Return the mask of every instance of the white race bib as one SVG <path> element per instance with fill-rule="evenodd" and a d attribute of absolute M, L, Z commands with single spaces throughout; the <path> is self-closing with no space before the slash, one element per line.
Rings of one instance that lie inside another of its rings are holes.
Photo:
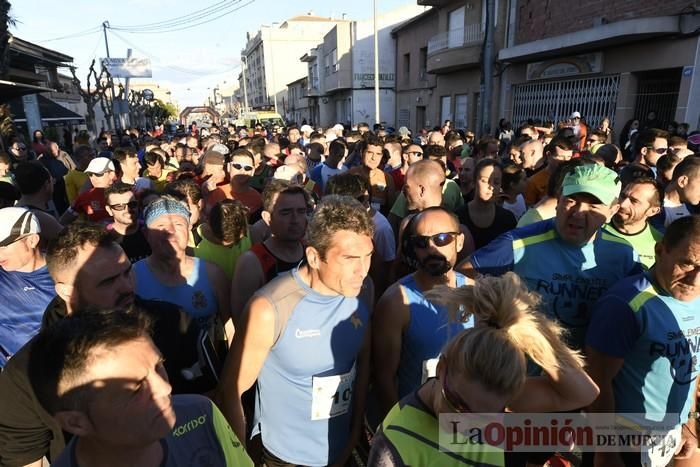
<path fill-rule="evenodd" d="M 644 467 L 665 467 L 669 464 L 681 442 L 681 434 L 682 426 L 664 434 L 666 436 L 658 435 L 655 443 L 651 445 L 642 446 L 641 453 L 641 465 Z"/>
<path fill-rule="evenodd" d="M 311 420 L 322 420 L 345 414 L 349 411 L 352 399 L 352 394 L 355 377 L 355 364 L 347 374 L 312 378 L 312 397 Z"/>
<path fill-rule="evenodd" d="M 439 359 L 439 357 L 430 359 L 423 361 L 422 370 L 422 375 L 421 384 L 425 383 L 428 379 L 436 376 L 436 372 L 437 366 Z"/>

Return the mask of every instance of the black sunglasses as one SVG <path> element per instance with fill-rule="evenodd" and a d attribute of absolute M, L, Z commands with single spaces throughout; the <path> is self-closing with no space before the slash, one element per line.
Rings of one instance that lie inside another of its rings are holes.
<path fill-rule="evenodd" d="M 138 206 L 138 202 L 136 201 L 131 201 L 127 203 L 122 203 L 111 205 L 109 205 L 110 208 L 116 211 L 121 211 L 128 207 L 131 210 L 135 210 Z"/>
<path fill-rule="evenodd" d="M 236 169 L 236 170 L 240 170 L 249 171 L 253 170 L 253 167 L 249 165 L 244 165 L 236 163 L 231 163 L 232 167 Z"/>
<path fill-rule="evenodd" d="M 414 247 L 423 249 L 428 247 L 431 241 L 437 247 L 443 247 L 448 245 L 452 243 L 459 234 L 460 233 L 454 232 L 447 232 L 443 233 L 440 233 L 429 236 L 424 236 L 416 235 L 412 236 L 411 240 Z"/>

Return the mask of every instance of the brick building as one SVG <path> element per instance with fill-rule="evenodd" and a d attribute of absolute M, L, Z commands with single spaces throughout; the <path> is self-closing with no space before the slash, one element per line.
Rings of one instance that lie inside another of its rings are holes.
<path fill-rule="evenodd" d="M 565 121 L 573 111 L 581 112 L 590 125 L 597 126 L 603 117 L 610 117 L 617 134 L 630 118 L 645 119 L 649 111 L 655 111 L 660 127 L 672 121 L 689 123 L 692 130 L 700 126 L 700 75 L 695 71 L 700 64 L 700 0 L 584 0 L 573 2 L 558 0 L 494 0 L 494 44 L 496 52 L 490 127 L 494 129 L 502 116 L 517 125 L 530 118 L 546 121 Z M 397 46 L 396 81 L 396 121 L 412 128 L 436 126 L 449 117 L 458 128 L 476 129 L 480 106 L 482 51 L 484 41 L 486 0 L 418 0 L 418 4 L 433 6 L 431 10 L 398 26 L 393 32 Z"/>
<path fill-rule="evenodd" d="M 513 29 L 505 48 L 499 49 L 498 65 L 505 70 L 501 84 L 501 100 L 498 114 L 510 119 L 516 125 L 528 118 L 557 121 L 564 120 L 574 111 L 580 111 L 590 125 L 597 126 L 603 117 L 610 117 L 617 134 L 629 119 L 644 119 L 653 110 L 661 127 L 673 121 L 689 123 L 692 129 L 700 125 L 700 78 L 696 71 L 700 57 L 698 30 L 700 26 L 700 11 L 695 10 L 698 2 L 686 0 L 592 0 L 577 2 L 567 2 L 551 0 L 513 0 L 508 3 Z"/>

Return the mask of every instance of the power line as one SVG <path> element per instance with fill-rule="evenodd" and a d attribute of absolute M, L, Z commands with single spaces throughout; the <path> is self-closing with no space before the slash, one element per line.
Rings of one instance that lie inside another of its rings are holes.
<path fill-rule="evenodd" d="M 167 68 L 180 73 L 193 75 L 196 76 L 203 76 L 216 75 L 230 72 L 240 67 L 240 63 L 231 68 L 218 71 L 201 71 L 193 70 L 182 67 L 171 65 L 159 65 L 163 68 Z M 131 48 L 140 52 L 146 56 L 152 57 L 157 62 L 164 62 L 164 60 L 157 56 L 137 46 L 110 28 L 109 30 L 110 34 L 114 35 Z"/>
<path fill-rule="evenodd" d="M 190 21 L 199 19 L 203 17 L 218 13 L 222 9 L 228 7 L 230 3 L 235 2 L 235 0 L 223 0 L 203 9 L 199 10 L 167 20 L 152 23 L 130 26 L 123 26 L 117 25 L 114 27 L 125 30 L 145 30 L 160 29 L 185 24 Z"/>
<path fill-rule="evenodd" d="M 208 19 L 172 29 L 162 30 L 158 29 L 154 30 L 133 30 L 124 28 L 110 27 L 113 30 L 117 30 L 128 33 L 149 34 L 158 34 L 175 32 L 189 29 L 215 21 L 223 17 L 239 10 L 255 2 L 255 0 L 250 0 L 240 6 L 235 6 L 242 1 L 243 0 L 235 0 L 234 2 L 224 8 L 228 8 L 234 6 L 236 7 L 227 11 L 217 10 L 216 13 L 220 13 L 213 18 Z"/>
<path fill-rule="evenodd" d="M 100 31 L 101 26 L 97 26 L 87 30 L 67 35 L 46 39 L 38 40 L 34 41 L 40 43 L 45 42 L 49 42 L 61 40 L 86 36 Z"/>
<path fill-rule="evenodd" d="M 219 5 L 226 3 L 231 0 L 222 0 L 222 1 L 201 9 L 200 10 L 196 10 L 190 13 L 173 18 L 169 20 L 158 21 L 156 22 L 137 25 L 131 27 L 127 26 L 122 26 L 125 28 L 147 28 L 156 26 L 167 23 L 180 21 L 184 18 L 187 18 L 193 15 L 201 13 L 216 7 Z M 121 25 L 117 27 L 122 27 Z"/>

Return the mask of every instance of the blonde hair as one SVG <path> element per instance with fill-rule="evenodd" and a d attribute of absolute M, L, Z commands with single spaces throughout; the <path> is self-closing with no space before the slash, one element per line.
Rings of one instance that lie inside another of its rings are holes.
<path fill-rule="evenodd" d="M 502 395 L 514 395 L 520 390 L 527 376 L 527 356 L 543 368 L 583 367 L 583 359 L 580 353 L 571 350 L 561 340 L 563 329 L 540 311 L 541 295 L 529 291 L 516 273 L 509 272 L 500 277 L 482 277 L 472 284 L 456 288 L 440 286 L 427 293 L 429 300 L 447 305 L 453 320 L 465 322 L 472 314 L 476 320 L 474 328 L 464 330 L 446 345 L 442 353 L 449 368 L 467 375 L 471 379 L 479 382 L 489 390 Z"/>

